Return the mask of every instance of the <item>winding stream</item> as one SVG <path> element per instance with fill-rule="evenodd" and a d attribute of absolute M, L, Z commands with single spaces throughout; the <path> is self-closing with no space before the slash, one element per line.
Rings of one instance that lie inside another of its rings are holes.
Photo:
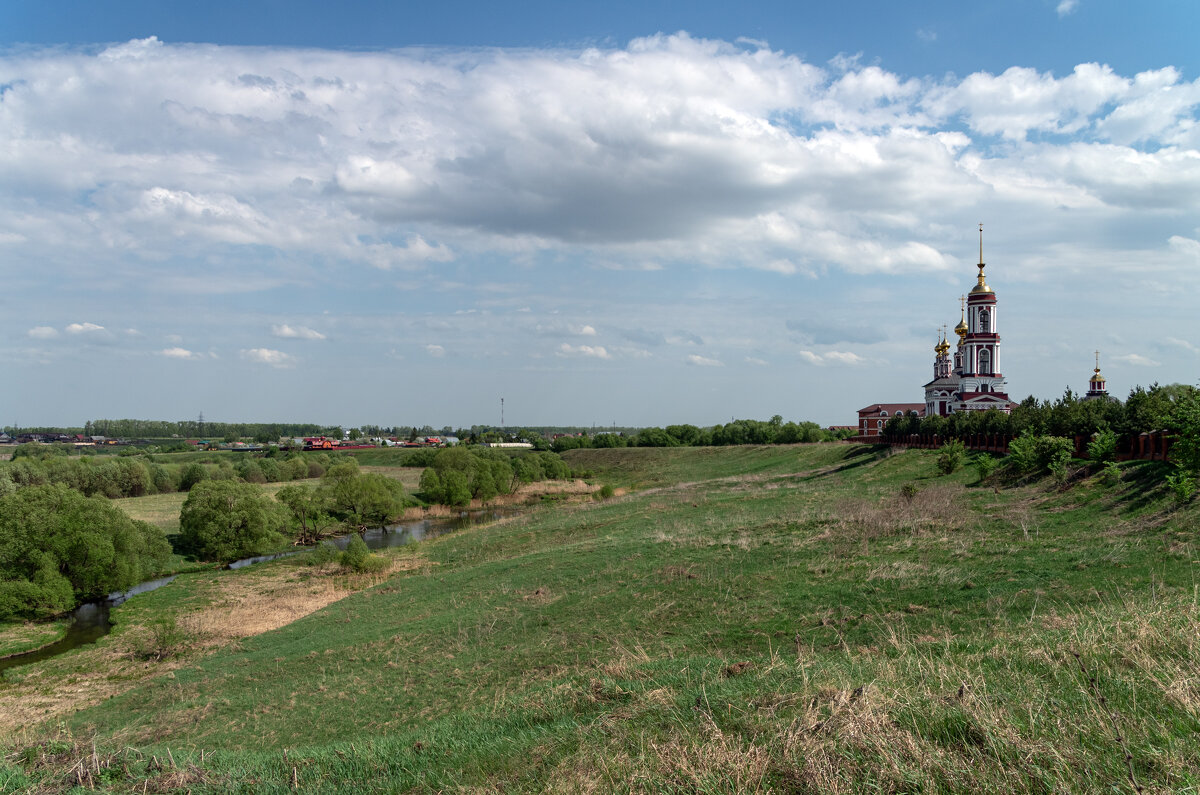
<path fill-rule="evenodd" d="M 104 600 L 82 604 L 72 613 L 72 621 L 63 637 L 56 641 L 40 648 L 0 659 L 0 673 L 8 669 L 48 659 L 87 644 L 94 643 L 109 633 L 113 625 L 110 619 L 110 609 L 137 595 L 151 591 L 174 581 L 176 574 L 141 583 L 127 591 L 111 594 Z M 488 522 L 516 514 L 519 510 L 498 508 L 466 512 L 454 517 L 406 521 L 385 527 L 368 529 L 361 534 L 369 549 L 374 550 L 402 546 L 483 522 Z M 247 558 L 231 563 L 227 568 L 236 569 L 297 554 L 306 549 L 296 549 L 274 554 Z M 345 549 L 351 538 L 350 534 L 329 539 L 338 549 Z"/>

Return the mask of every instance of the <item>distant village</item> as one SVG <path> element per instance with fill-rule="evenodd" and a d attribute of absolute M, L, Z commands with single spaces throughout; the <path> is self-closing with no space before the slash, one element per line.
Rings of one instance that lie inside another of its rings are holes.
<path fill-rule="evenodd" d="M 367 439 L 339 439 L 323 436 L 281 438 L 276 446 L 281 449 L 328 450 L 371 449 L 380 447 L 431 448 L 455 446 L 460 443 L 459 437 L 448 435 L 432 435 L 407 438 L 395 436 L 374 437 Z M 163 440 L 117 438 L 93 435 L 57 433 L 22 433 L 15 436 L 0 431 L 0 445 L 16 445 L 32 443 L 69 445 L 76 448 L 141 447 L 160 444 Z M 175 443 L 198 450 L 225 450 L 251 452 L 268 450 L 271 445 L 238 441 L 230 442 L 212 439 L 181 439 Z M 489 447 L 524 449 L 534 448 L 532 443 L 519 441 L 485 443 Z"/>

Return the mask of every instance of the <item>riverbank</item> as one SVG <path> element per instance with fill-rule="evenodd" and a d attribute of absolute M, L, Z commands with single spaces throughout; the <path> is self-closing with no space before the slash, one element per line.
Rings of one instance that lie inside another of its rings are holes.
<path fill-rule="evenodd" d="M 0 625 L 0 660 L 38 649 L 61 639 L 65 634 L 70 623 L 70 619 L 58 619 L 50 622 L 29 622 Z"/>
<path fill-rule="evenodd" d="M 0 690 L 0 741 L 19 741 L 29 726 L 56 719 L 134 688 L 144 681 L 193 664 L 202 657 L 252 636 L 284 626 L 351 594 L 373 586 L 403 572 L 414 572 L 431 565 L 416 553 L 398 549 L 386 551 L 390 566 L 382 572 L 362 575 L 348 573 L 333 565 L 320 569 L 305 565 L 300 559 L 288 559 L 237 571 L 208 571 L 182 575 L 159 590 L 144 594 L 112 610 L 113 632 L 100 642 L 75 650 L 70 654 L 6 672 Z"/>

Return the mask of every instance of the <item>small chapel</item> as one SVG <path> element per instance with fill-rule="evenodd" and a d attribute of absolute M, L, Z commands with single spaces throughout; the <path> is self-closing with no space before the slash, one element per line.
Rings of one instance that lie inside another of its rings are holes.
<path fill-rule="evenodd" d="M 980 253 L 977 282 L 967 295 L 960 299 L 960 321 L 953 329 L 957 339 L 953 354 L 944 330 L 934 350 L 935 354 L 933 379 L 925 385 L 925 416 L 941 416 L 968 411 L 983 411 L 994 408 L 1008 414 L 1013 406 L 1006 391 L 1007 383 L 1000 369 L 997 297 L 992 287 L 987 284 L 983 256 L 981 223 L 980 228 Z"/>

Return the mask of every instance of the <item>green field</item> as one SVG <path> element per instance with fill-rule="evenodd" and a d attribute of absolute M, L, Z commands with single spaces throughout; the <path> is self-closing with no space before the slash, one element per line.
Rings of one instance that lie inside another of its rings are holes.
<path fill-rule="evenodd" d="M 384 791 L 733 793 L 738 792 L 1196 792 L 1200 786 L 1200 606 L 1197 508 L 1176 509 L 1161 485 L 1161 464 L 1127 464 L 1115 486 L 1080 470 L 1069 484 L 976 481 L 972 470 L 939 477 L 933 452 L 828 444 L 786 447 L 578 450 L 563 456 L 601 482 L 637 490 L 608 501 L 548 507 L 393 552 L 410 563 L 403 572 L 271 631 L 177 660 L 164 674 L 147 667 L 131 688 L 11 739 L 11 754 L 0 765 L 0 790 L 51 789 L 78 781 L 117 791 Z M 116 611 L 121 631 L 96 645 L 125 643 L 153 621 L 203 607 L 210 589 L 255 581 L 191 574 Z M 252 575 L 317 589 L 302 563 L 292 559 Z M 21 670 L 4 688 L 14 699 L 48 686 L 38 672 Z M 51 663 L 59 678 L 82 677 L 85 666 L 66 657 Z"/>

